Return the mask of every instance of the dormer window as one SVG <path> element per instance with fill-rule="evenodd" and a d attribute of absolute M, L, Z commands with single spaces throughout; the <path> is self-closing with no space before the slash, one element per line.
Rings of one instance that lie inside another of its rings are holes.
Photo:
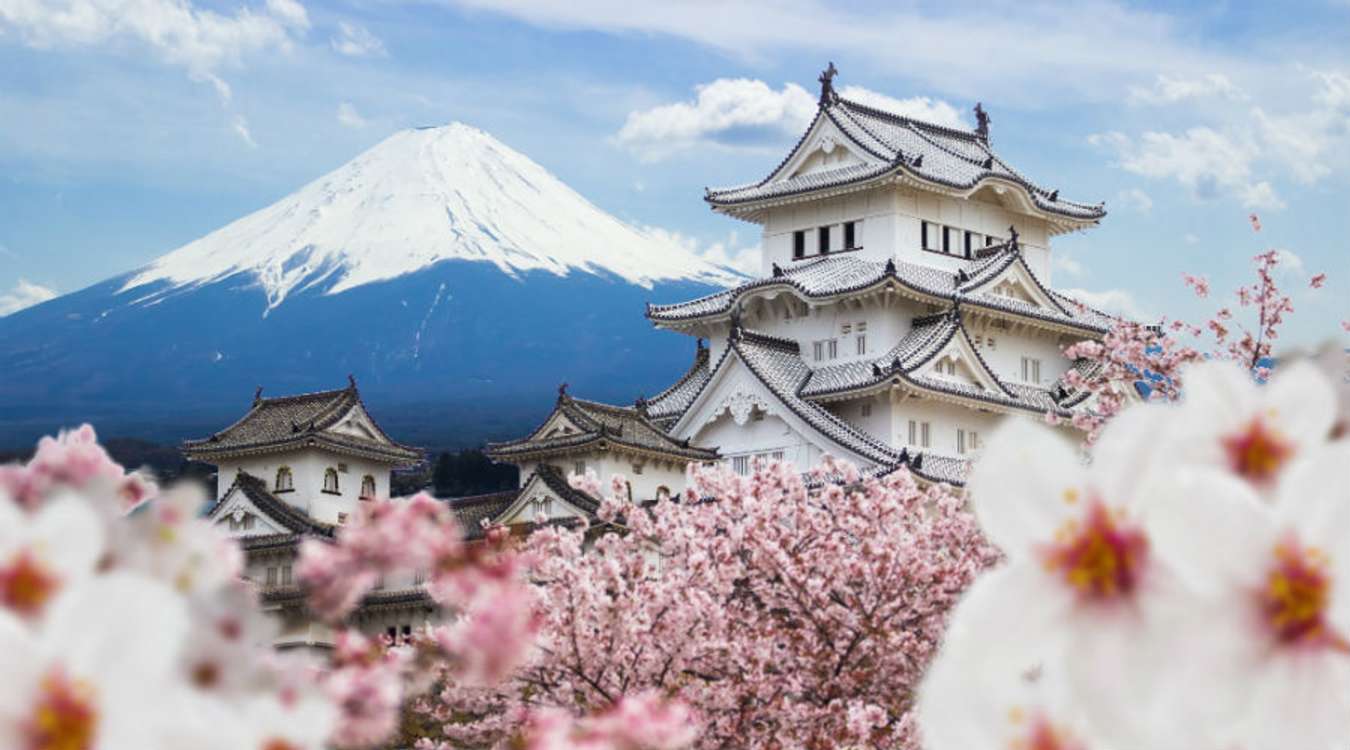
<path fill-rule="evenodd" d="M 291 469 L 285 465 L 277 469 L 274 488 L 274 492 L 288 492 L 293 490 L 293 477 Z"/>
<path fill-rule="evenodd" d="M 806 234 L 805 230 L 798 230 L 793 233 L 793 259 L 800 259 L 806 256 Z"/>
<path fill-rule="evenodd" d="M 339 486 L 338 471 L 334 468 L 330 467 L 325 470 L 322 492 L 329 494 L 340 494 Z"/>
<path fill-rule="evenodd" d="M 376 494 L 376 481 L 373 475 L 365 475 L 362 480 L 360 496 L 361 499 L 373 499 Z"/>

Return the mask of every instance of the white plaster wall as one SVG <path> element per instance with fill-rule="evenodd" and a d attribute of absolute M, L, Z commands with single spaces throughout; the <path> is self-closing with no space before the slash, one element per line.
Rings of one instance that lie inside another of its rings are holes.
<path fill-rule="evenodd" d="M 305 511 L 318 520 L 337 524 L 339 513 L 351 513 L 355 508 L 360 492 L 362 478 L 368 474 L 375 478 L 376 497 L 387 497 L 389 492 L 390 466 L 366 460 L 333 454 L 314 448 L 305 448 L 291 453 L 266 455 L 222 463 L 218 467 L 218 497 L 222 497 L 232 483 L 238 471 L 242 470 L 263 480 L 269 489 L 275 489 L 276 470 L 285 465 L 292 471 L 293 491 L 277 493 L 277 497 L 292 505 Z M 346 466 L 346 472 L 338 470 L 339 493 L 335 495 L 322 492 L 325 470 L 329 468 L 339 469 L 342 464 Z"/>
<path fill-rule="evenodd" d="M 972 409 L 949 403 L 929 399 L 907 398 L 888 405 L 887 411 L 890 418 L 889 437 L 890 444 L 897 448 L 909 446 L 908 425 L 910 420 L 930 423 L 930 444 L 927 450 L 947 455 L 957 455 L 957 430 L 976 431 L 982 441 L 986 442 L 1005 415 Z M 925 450 L 921 446 L 913 446 Z"/>
<path fill-rule="evenodd" d="M 816 465 L 824 453 L 796 432 L 782 419 L 773 415 L 765 415 L 759 420 L 752 419 L 744 425 L 736 425 L 730 413 L 723 413 L 710 423 L 696 430 L 694 443 L 703 446 L 717 446 L 727 462 L 733 456 L 746 454 L 770 453 L 780 450 L 784 453 L 783 461 L 791 462 L 804 471 Z"/>
<path fill-rule="evenodd" d="M 682 464 L 663 461 L 640 460 L 628 454 L 605 451 L 595 451 L 584 454 L 553 460 L 549 463 L 561 470 L 566 477 L 574 473 L 576 461 L 585 461 L 587 471 L 594 471 L 601 481 L 603 490 L 608 491 L 610 481 L 616 475 L 622 476 L 632 488 L 634 498 L 639 500 L 655 498 L 658 488 L 665 487 L 675 495 L 685 487 L 685 470 Z M 538 466 L 537 461 L 521 464 L 521 487 Z M 642 474 L 635 473 L 634 465 L 641 465 Z"/>
<path fill-rule="evenodd" d="M 875 259 L 895 257 L 911 262 L 949 269 L 957 268 L 966 259 L 923 250 L 920 223 L 925 221 L 1006 239 L 1009 226 L 1016 226 L 1028 264 L 1046 284 L 1052 283 L 1048 226 L 1043 219 L 1009 210 L 992 199 L 993 188 L 985 188 L 969 199 L 961 199 L 905 188 L 885 187 L 866 191 L 769 209 L 763 226 L 761 274 L 769 277 L 774 262 L 785 269 L 818 257 L 815 230 L 822 226 L 836 227 L 831 232 L 832 250 L 842 249 L 842 230 L 837 227 L 846 221 L 862 221 L 860 257 Z M 806 258 L 799 261 L 793 259 L 793 233 L 807 229 Z"/>
<path fill-rule="evenodd" d="M 976 347 L 991 369 L 1006 382 L 1023 383 L 1021 364 L 1023 356 L 1041 359 L 1041 387 L 1048 387 L 1070 367 L 1071 361 L 1063 356 L 1062 350 L 1074 339 L 1062 339 L 1058 334 L 1051 334 L 1035 329 L 1021 329 L 1013 334 L 1008 330 L 979 327 L 971 332 L 972 338 L 979 337 L 982 342 Z M 992 336 L 995 341 L 994 349 L 989 348 L 988 339 Z"/>
<path fill-rule="evenodd" d="M 851 304 L 830 303 L 813 306 L 805 305 L 794 299 L 792 306 L 797 312 L 787 316 L 785 305 L 780 302 L 749 305 L 742 323 L 751 329 L 797 342 L 804 360 L 813 368 L 862 360 L 872 360 L 889 350 L 911 329 L 913 318 L 930 312 L 929 306 L 900 297 L 897 293 L 884 302 L 876 298 L 866 301 L 861 309 Z M 838 339 L 838 356 L 833 360 L 828 358 L 828 347 L 824 347 L 824 359 L 818 362 L 814 358 L 814 342 L 832 339 Z M 866 324 L 866 351 L 861 356 L 857 352 L 858 325 L 861 321 Z M 850 327 L 850 333 L 842 333 L 845 325 Z M 807 311 L 805 315 L 800 314 L 802 307 Z"/>

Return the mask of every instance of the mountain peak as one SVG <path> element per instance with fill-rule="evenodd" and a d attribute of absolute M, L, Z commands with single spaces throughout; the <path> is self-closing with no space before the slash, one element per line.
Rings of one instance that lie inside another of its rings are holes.
<path fill-rule="evenodd" d="M 398 131 L 342 166 L 275 203 L 169 253 L 138 272 L 121 288 L 123 292 L 158 282 L 168 282 L 139 300 L 148 304 L 179 288 L 199 286 L 241 273 L 251 275 L 266 293 L 268 310 L 282 304 L 288 295 L 313 288 L 330 295 L 411 273 L 447 259 L 489 262 L 508 275 L 540 269 L 563 277 L 571 273 L 609 274 L 649 288 L 654 282 L 684 280 L 726 285 L 735 275 L 671 241 L 621 221 L 599 209 L 532 160 L 479 129 L 458 121 L 444 125 Z"/>

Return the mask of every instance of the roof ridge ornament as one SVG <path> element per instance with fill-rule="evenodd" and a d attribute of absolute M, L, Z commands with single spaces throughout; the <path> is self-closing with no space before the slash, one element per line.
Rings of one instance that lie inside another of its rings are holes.
<path fill-rule="evenodd" d="M 349 389 L 354 390 L 357 388 L 356 381 L 353 374 L 348 373 L 347 377 L 349 385 Z"/>
<path fill-rule="evenodd" d="M 987 142 L 989 137 L 989 125 L 991 120 L 988 114 L 981 105 L 983 104 L 978 101 L 973 110 L 976 118 L 977 124 L 975 132 L 980 139 Z"/>
<path fill-rule="evenodd" d="M 559 385 L 558 390 L 558 400 L 561 401 L 569 398 L 567 391 L 568 387 L 568 383 L 565 381 Z"/>
<path fill-rule="evenodd" d="M 256 405 L 262 400 L 263 386 L 260 385 L 256 387 L 255 392 L 253 399 L 253 404 Z"/>
<path fill-rule="evenodd" d="M 783 269 L 776 263 L 772 263 L 772 276 L 775 278 L 781 278 L 784 274 Z"/>
<path fill-rule="evenodd" d="M 1014 225 L 1009 225 L 1009 234 L 1008 247 L 1010 251 L 1015 252 L 1019 251 L 1019 234 Z"/>
<path fill-rule="evenodd" d="M 888 257 L 885 268 L 885 274 L 893 276 L 897 275 L 897 267 L 894 257 Z"/>
<path fill-rule="evenodd" d="M 732 309 L 730 313 L 730 325 L 729 340 L 735 342 L 741 339 L 742 330 L 741 317 L 741 307 L 738 302 Z"/>
<path fill-rule="evenodd" d="M 821 73 L 818 79 L 821 85 L 820 98 L 819 103 L 822 107 L 831 105 L 837 102 L 839 98 L 833 87 L 833 80 L 838 73 L 836 66 L 830 61 L 827 68 Z"/>

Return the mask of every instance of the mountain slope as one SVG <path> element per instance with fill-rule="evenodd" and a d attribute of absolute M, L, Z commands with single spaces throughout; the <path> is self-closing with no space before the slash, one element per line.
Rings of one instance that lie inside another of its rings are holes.
<path fill-rule="evenodd" d="M 13 444 L 86 418 L 106 432 L 166 440 L 212 431 L 246 409 L 256 384 L 274 394 L 335 387 L 353 373 L 380 420 L 403 439 L 435 445 L 469 445 L 524 429 L 552 399 L 555 386 L 564 378 L 589 396 L 624 401 L 655 391 L 685 369 L 693 344 L 682 337 L 653 331 L 642 317 L 643 303 L 702 295 L 733 278 L 728 271 L 607 215 L 530 160 L 471 127 L 456 125 L 398 133 L 342 167 L 276 203 L 162 257 L 144 268 L 0 319 L 0 445 Z"/>

